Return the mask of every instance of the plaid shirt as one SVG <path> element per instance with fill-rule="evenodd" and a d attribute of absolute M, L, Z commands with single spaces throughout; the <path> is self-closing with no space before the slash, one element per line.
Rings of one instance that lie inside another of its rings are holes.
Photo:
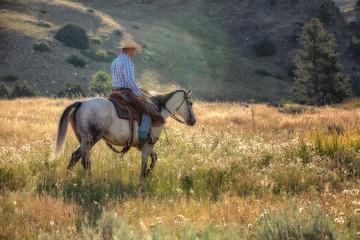
<path fill-rule="evenodd" d="M 137 96 L 141 95 L 141 92 L 135 81 L 134 74 L 134 67 L 130 57 L 126 54 L 122 54 L 112 62 L 111 69 L 111 73 L 113 85 L 113 88 L 121 87 L 128 88 L 132 89 L 133 91 L 136 95 Z"/>

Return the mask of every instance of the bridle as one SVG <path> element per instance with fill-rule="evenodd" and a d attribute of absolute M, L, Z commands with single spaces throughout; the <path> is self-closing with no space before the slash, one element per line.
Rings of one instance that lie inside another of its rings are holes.
<path fill-rule="evenodd" d="M 186 122 L 180 119 L 166 107 L 166 102 L 164 103 L 158 98 L 155 96 L 153 96 L 149 93 L 143 89 L 141 90 L 149 96 L 157 100 L 159 103 L 160 109 L 159 107 L 159 111 L 162 106 L 169 114 L 169 116 L 180 123 L 184 123 Z M 179 106 L 174 112 L 178 111 L 184 103 L 186 101 L 187 106 L 189 114 L 190 117 L 191 115 L 191 102 L 189 101 L 191 98 L 191 97 L 187 95 L 185 91 L 181 90 L 178 91 L 182 91 L 184 94 L 184 98 L 180 105 Z M 177 92 L 176 90 L 174 93 Z"/>
<path fill-rule="evenodd" d="M 185 91 L 184 92 L 184 98 L 180 105 L 179 106 L 174 112 L 178 111 L 184 103 L 186 101 L 187 106 L 189 114 L 190 117 L 191 115 L 191 105 L 189 101 L 189 100 L 191 97 L 187 95 Z M 166 107 L 166 102 L 165 104 L 161 104 L 164 108 L 170 115 L 170 117 L 179 122 L 184 124 L 186 122 L 180 119 L 174 114 Z"/>

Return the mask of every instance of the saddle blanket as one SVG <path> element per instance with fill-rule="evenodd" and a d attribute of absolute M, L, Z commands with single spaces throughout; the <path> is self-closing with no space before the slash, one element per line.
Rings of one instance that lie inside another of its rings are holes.
<path fill-rule="evenodd" d="M 120 96 L 118 98 L 117 96 L 115 97 L 111 96 L 108 100 L 112 102 L 117 112 L 118 117 L 122 119 L 130 119 L 134 121 L 138 121 L 139 125 L 140 124 L 141 116 L 140 118 L 140 113 L 136 111 L 137 110 L 133 107 L 123 99 L 119 93 Z M 129 114 L 131 114 L 131 119 L 129 115 Z"/>

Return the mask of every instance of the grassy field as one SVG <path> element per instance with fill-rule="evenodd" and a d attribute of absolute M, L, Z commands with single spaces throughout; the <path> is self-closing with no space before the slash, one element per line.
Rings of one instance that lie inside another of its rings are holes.
<path fill-rule="evenodd" d="M 140 168 L 140 153 L 133 149 L 122 159 L 110 150 L 101 142 L 92 149 L 92 177 L 87 176 L 81 165 L 77 164 L 71 177 L 67 177 L 66 167 L 72 153 L 79 146 L 70 128 L 64 152 L 60 157 L 51 160 L 51 154 L 55 143 L 57 126 L 61 113 L 72 100 L 39 98 L 41 99 L 22 99 L 0 102 L 0 239 L 360 239 L 360 203 L 359 186 L 360 164 L 360 133 L 358 100 L 334 107 L 315 108 L 293 105 L 275 108 L 260 104 L 251 104 L 247 107 L 235 102 L 218 102 L 212 103 L 196 101 L 194 107 L 198 123 L 192 128 L 168 119 L 166 126 L 168 139 L 163 135 L 155 148 L 159 159 L 151 176 L 143 183 L 139 182 Z"/>

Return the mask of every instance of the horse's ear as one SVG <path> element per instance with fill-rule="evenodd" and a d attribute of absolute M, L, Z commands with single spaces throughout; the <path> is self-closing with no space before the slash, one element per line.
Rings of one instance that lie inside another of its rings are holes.
<path fill-rule="evenodd" d="M 187 95 L 190 95 L 192 91 L 192 89 L 190 88 L 187 93 Z"/>

